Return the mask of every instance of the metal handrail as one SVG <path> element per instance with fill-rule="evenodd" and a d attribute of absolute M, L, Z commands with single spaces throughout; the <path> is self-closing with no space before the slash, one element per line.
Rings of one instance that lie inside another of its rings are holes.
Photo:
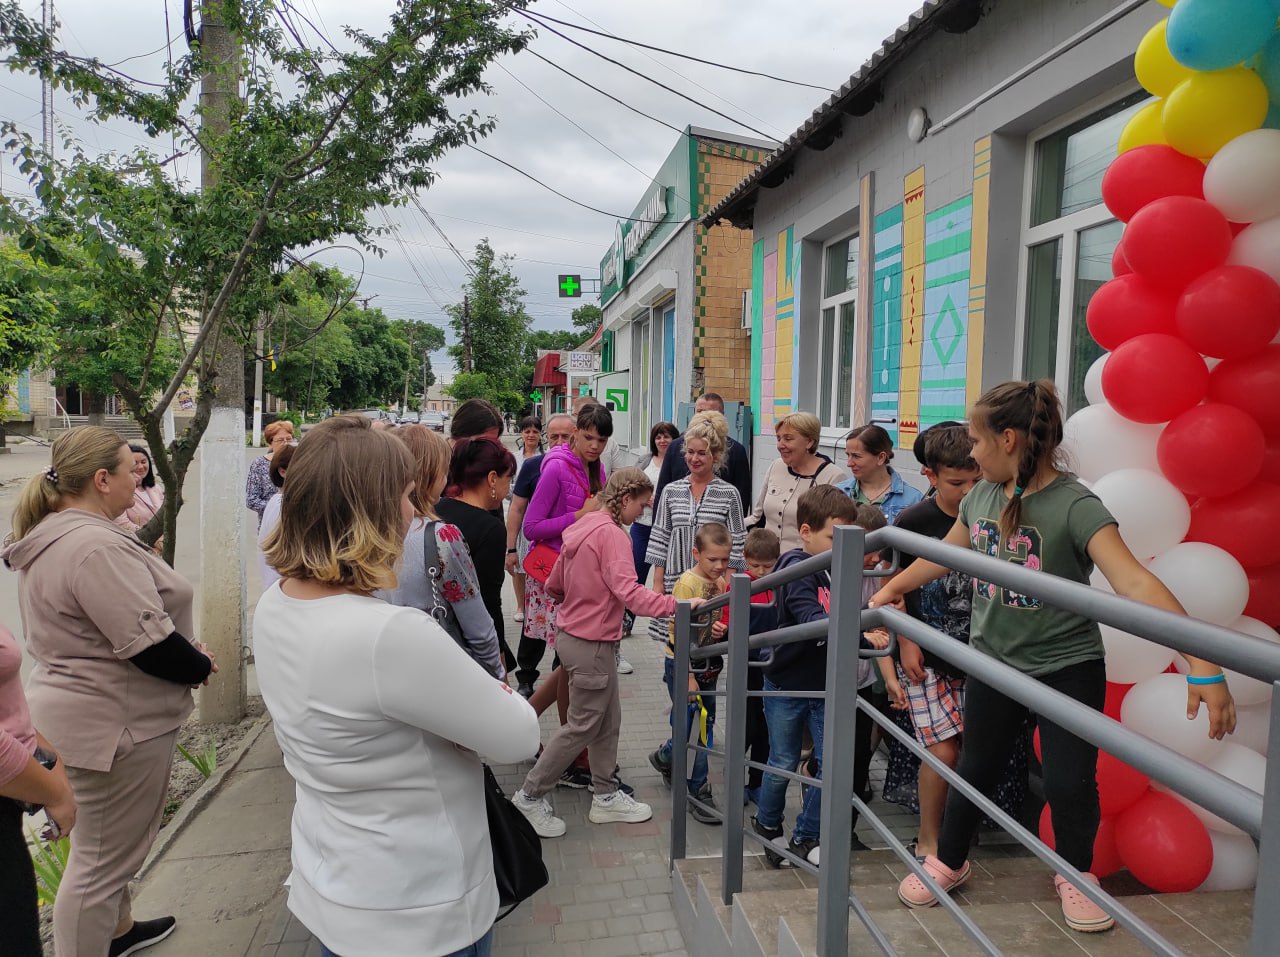
<path fill-rule="evenodd" d="M 833 550 L 754 581 L 744 574 L 735 575 L 729 593 L 699 607 L 699 615 L 728 604 L 731 618 L 726 642 L 692 648 L 690 603 L 677 603 L 673 688 L 684 688 L 692 659 L 725 655 L 725 707 L 719 751 L 691 746 L 724 759 L 726 795 L 740 794 L 745 783 L 745 710 L 748 697 L 768 697 L 769 693 L 747 691 L 748 652 L 756 647 L 827 637 L 827 689 L 854 689 L 858 658 L 876 654 L 857 647 L 863 630 L 884 626 L 917 642 L 920 646 L 1192 800 L 1250 834 L 1261 845 L 1251 954 L 1260 957 L 1280 934 L 1280 910 L 1266 904 L 1280 897 L 1280 776 L 1280 702 L 1280 646 L 892 527 L 868 534 L 855 527 L 837 528 Z M 891 549 L 904 552 L 1024 594 L 1188 654 L 1208 659 L 1274 685 L 1266 787 L 1262 796 L 1133 731 L 1027 675 L 893 608 L 862 609 L 863 554 Z M 849 891 L 849 846 L 852 808 L 856 807 L 883 838 L 892 834 L 853 792 L 853 725 L 859 707 L 1024 845 L 1127 927 L 1149 950 L 1173 956 L 1182 953 L 1103 890 L 1082 880 L 1082 876 L 1042 842 L 856 695 L 825 690 L 804 695 L 826 699 L 823 781 L 813 784 L 821 789 L 822 866 L 818 871 L 818 949 L 821 954 L 846 953 L 850 907 L 886 954 L 893 951 L 869 913 Z M 829 570 L 832 578 L 831 610 L 825 629 L 810 624 L 783 627 L 765 635 L 749 636 L 750 597 L 816 572 Z M 723 815 L 723 900 L 728 905 L 742 886 L 743 825 L 741 812 Z M 893 849 L 930 888 L 984 953 L 1001 953 L 966 913 L 955 906 L 904 848 Z M 684 809 L 689 799 L 685 775 L 673 774 L 672 861 L 684 857 L 687 828 Z M 685 708 L 672 706 L 673 754 L 686 755 L 690 748 Z"/>
<path fill-rule="evenodd" d="M 60 409 L 64 423 L 64 427 L 68 430 L 71 428 L 70 419 L 66 409 L 54 395 L 47 396 L 48 403 L 52 403 L 54 410 L 52 417 L 56 417 Z"/>

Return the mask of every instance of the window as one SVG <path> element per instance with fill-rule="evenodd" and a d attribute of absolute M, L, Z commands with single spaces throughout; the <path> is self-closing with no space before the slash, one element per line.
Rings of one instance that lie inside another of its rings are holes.
<path fill-rule="evenodd" d="M 1026 379 L 1049 377 L 1058 384 L 1068 415 L 1086 404 L 1082 383 L 1090 365 L 1102 352 L 1086 330 L 1085 317 L 1089 299 L 1111 276 L 1110 261 L 1123 229 L 1101 202 L 1101 179 L 1116 152 L 1120 134 L 1128 120 L 1145 102 L 1148 94 L 1139 91 L 1046 134 L 1034 142 L 1030 160 L 1027 226 L 1023 233 L 1025 325 L 1021 331 L 1022 374 Z"/>
<path fill-rule="evenodd" d="M 818 414 L 823 426 L 846 429 L 850 427 L 853 402 L 853 382 L 860 241 L 856 234 L 832 242 L 823 249 L 823 297 L 820 309 L 818 352 L 819 359 Z"/>

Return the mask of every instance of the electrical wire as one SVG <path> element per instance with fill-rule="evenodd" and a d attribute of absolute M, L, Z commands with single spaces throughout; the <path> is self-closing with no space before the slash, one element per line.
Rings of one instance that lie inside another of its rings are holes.
<path fill-rule="evenodd" d="M 684 130 L 647 113 L 598 87 L 539 53 L 530 47 L 526 47 L 525 52 L 544 62 L 578 82 L 584 85 L 610 100 L 639 115 L 646 118 L 679 134 L 683 134 Z"/>
<path fill-rule="evenodd" d="M 564 20 L 556 18 L 540 11 L 531 15 L 572 29 L 617 41 L 629 45 L 661 53 L 721 69 L 767 79 L 786 84 L 818 90 L 828 93 L 832 92 L 828 87 L 789 79 L 766 73 L 733 66 L 705 59 L 637 41 L 600 30 L 596 30 Z"/>
<path fill-rule="evenodd" d="M 434 215 L 438 217 L 453 220 L 487 228 L 522 234 L 550 240 L 571 243 L 598 248 L 599 244 L 594 241 L 589 241 L 526 230 L 515 227 L 478 221 L 436 211 Z"/>

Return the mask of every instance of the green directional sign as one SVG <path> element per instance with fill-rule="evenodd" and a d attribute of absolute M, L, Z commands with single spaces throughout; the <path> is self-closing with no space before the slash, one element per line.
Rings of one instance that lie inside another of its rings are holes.
<path fill-rule="evenodd" d="M 558 276 L 558 289 L 560 298 L 580 298 L 582 294 L 581 274 L 563 274 Z"/>
<path fill-rule="evenodd" d="M 610 402 L 614 403 L 615 410 L 619 412 L 627 412 L 629 404 L 629 390 L 618 388 L 616 389 L 605 389 L 605 396 L 606 403 Z"/>

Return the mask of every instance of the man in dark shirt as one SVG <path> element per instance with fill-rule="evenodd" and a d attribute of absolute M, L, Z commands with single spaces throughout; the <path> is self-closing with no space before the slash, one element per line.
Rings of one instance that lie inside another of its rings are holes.
<path fill-rule="evenodd" d="M 723 462 L 720 467 L 720 476 L 737 488 L 744 517 L 752 513 L 750 457 L 744 445 L 729 436 Z M 673 441 L 665 454 L 653 498 L 655 509 L 660 501 L 662 492 L 666 485 L 688 476 L 689 471 L 684 454 L 682 435 Z M 695 401 L 695 414 L 704 411 L 717 411 L 724 414 L 724 401 L 720 395 L 708 391 Z"/>
<path fill-rule="evenodd" d="M 541 466 L 545 453 L 526 459 L 521 468 L 512 491 L 512 499 L 507 512 L 506 565 L 508 573 L 514 575 L 519 561 L 518 540 L 527 507 L 539 479 Z M 533 686 L 538 676 L 538 667 L 546 649 L 546 642 L 530 638 L 525 634 L 523 625 L 516 655 L 517 663 L 516 675 L 518 692 L 527 698 L 533 693 Z M 567 444 L 571 439 L 575 424 L 574 417 L 566 413 L 552 415 L 545 426 L 548 450 L 557 446 Z"/>

